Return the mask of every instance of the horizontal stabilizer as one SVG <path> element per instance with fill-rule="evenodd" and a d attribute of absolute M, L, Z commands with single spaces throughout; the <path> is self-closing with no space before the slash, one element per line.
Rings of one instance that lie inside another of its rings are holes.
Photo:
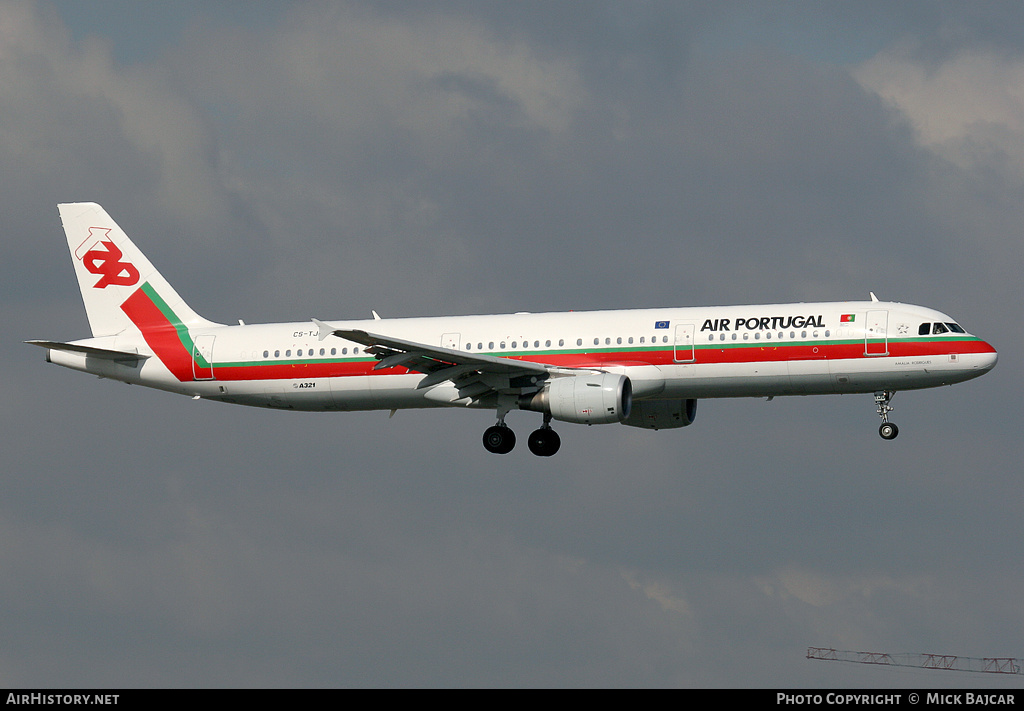
<path fill-rule="evenodd" d="M 133 352 L 121 351 L 77 344 L 39 340 L 30 340 L 25 343 L 49 349 L 84 354 L 91 357 L 120 362 L 138 362 L 149 358 L 151 356 Z"/>

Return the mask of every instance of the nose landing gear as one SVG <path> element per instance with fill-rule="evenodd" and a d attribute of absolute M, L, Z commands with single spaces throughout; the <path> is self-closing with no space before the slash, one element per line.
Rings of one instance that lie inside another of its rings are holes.
<path fill-rule="evenodd" d="M 894 391 L 880 391 L 874 393 L 874 397 L 877 407 L 877 413 L 882 418 L 882 423 L 879 428 L 879 434 L 883 439 L 888 440 L 894 439 L 898 436 L 899 432 L 897 425 L 888 421 L 888 415 L 894 408 L 889 404 L 895 393 Z"/>

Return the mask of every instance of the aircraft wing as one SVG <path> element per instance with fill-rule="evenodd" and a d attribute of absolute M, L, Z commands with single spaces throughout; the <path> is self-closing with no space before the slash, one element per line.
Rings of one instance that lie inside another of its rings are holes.
<path fill-rule="evenodd" d="M 380 361 L 374 369 L 402 367 L 426 374 L 417 386 L 418 390 L 449 380 L 462 388 L 474 383 L 487 384 L 486 390 L 497 392 L 536 389 L 537 384 L 555 372 L 565 370 L 555 366 L 510 358 L 502 358 L 424 344 L 353 329 L 340 329 L 313 318 L 320 330 L 319 335 L 320 340 L 332 335 L 360 344 Z"/>

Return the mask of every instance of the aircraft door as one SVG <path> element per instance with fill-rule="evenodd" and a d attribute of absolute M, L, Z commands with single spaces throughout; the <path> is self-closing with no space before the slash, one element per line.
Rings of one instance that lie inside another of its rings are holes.
<path fill-rule="evenodd" d="M 693 363 L 695 359 L 694 339 L 695 337 L 695 324 L 677 324 L 675 331 L 675 340 L 674 361 L 677 363 Z"/>
<path fill-rule="evenodd" d="M 461 350 L 461 335 L 458 333 L 444 333 L 441 342 L 441 347 L 454 350 Z"/>
<path fill-rule="evenodd" d="M 213 347 L 216 336 L 212 335 L 199 335 L 194 338 L 192 358 L 193 375 L 195 380 L 211 380 L 215 378 L 213 370 Z"/>
<path fill-rule="evenodd" d="M 865 325 L 865 356 L 881 356 L 888 355 L 887 336 L 887 326 L 888 310 L 873 310 L 867 312 L 867 317 Z"/>

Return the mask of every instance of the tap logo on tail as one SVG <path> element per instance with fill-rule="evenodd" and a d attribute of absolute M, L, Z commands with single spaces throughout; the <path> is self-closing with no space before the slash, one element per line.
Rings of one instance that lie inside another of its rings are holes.
<path fill-rule="evenodd" d="M 102 289 L 110 285 L 121 286 L 132 286 L 139 282 L 140 274 L 138 269 L 128 261 L 121 261 L 123 253 L 113 242 L 103 238 L 109 236 L 110 229 L 91 227 L 89 236 L 76 251 L 76 255 L 82 260 L 86 270 L 101 277 L 92 287 Z M 88 251 L 81 255 L 79 253 L 85 245 L 89 245 Z"/>

